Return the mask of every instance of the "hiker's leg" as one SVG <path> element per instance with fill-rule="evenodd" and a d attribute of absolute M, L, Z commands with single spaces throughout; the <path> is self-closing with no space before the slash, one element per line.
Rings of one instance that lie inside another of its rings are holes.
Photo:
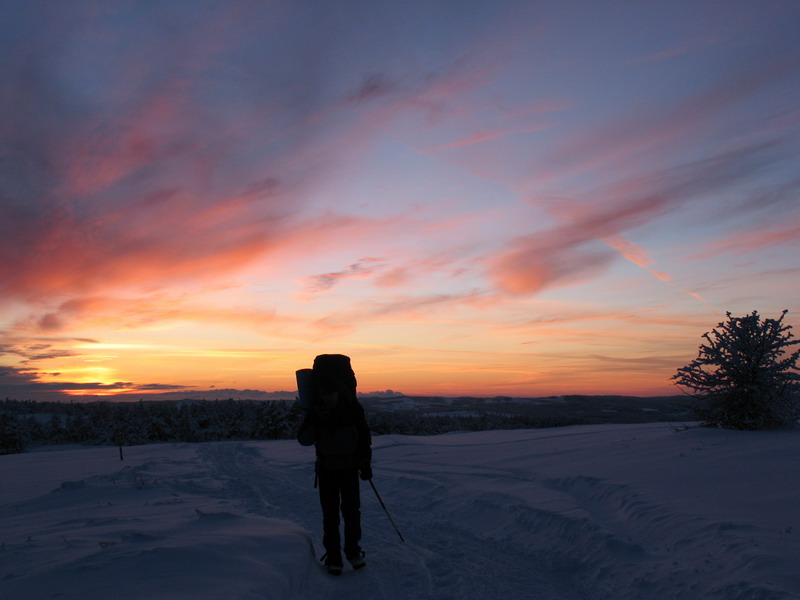
<path fill-rule="evenodd" d="M 338 478 L 335 471 L 320 471 L 318 480 L 320 500 L 323 517 L 323 545 L 328 556 L 325 564 L 341 564 L 341 541 L 339 529 L 340 494 Z"/>
<path fill-rule="evenodd" d="M 344 522 L 344 545 L 345 553 L 348 558 L 355 556 L 360 553 L 361 549 L 359 545 L 362 533 L 360 515 L 360 496 L 358 471 L 354 469 L 349 469 L 341 472 L 341 509 Z"/>

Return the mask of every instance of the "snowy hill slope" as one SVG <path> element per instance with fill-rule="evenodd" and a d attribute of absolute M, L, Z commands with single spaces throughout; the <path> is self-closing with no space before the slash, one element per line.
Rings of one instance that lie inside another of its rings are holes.
<path fill-rule="evenodd" d="M 375 438 L 375 482 L 408 542 L 402 545 L 367 485 L 361 492 L 368 568 L 331 579 L 319 566 L 321 518 L 313 484 L 313 451 L 290 441 L 155 445 L 127 448 L 124 463 L 113 448 L 63 449 L 0 457 L 0 599 L 283 599 L 296 598 L 411 599 L 488 598 L 567 599 L 800 599 L 800 431 L 740 432 L 697 429 L 675 432 L 664 424 L 580 426 L 556 429 L 463 433 L 429 437 L 383 436 Z"/>

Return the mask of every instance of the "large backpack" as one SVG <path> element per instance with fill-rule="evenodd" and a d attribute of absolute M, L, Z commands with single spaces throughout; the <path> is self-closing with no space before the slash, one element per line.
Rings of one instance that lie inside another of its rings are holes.
<path fill-rule="evenodd" d="M 310 410 L 316 407 L 316 401 L 321 391 L 338 391 L 355 400 L 357 381 L 348 356 L 340 354 L 321 354 L 314 359 L 313 369 L 301 369 L 296 371 L 296 377 L 298 389 L 298 403 L 305 410 Z"/>

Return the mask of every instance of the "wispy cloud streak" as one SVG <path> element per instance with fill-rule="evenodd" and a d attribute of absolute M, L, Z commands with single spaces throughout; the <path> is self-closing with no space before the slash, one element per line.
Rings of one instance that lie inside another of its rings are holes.
<path fill-rule="evenodd" d="M 563 223 L 550 229 L 515 238 L 505 249 L 489 260 L 489 276 L 501 289 L 513 294 L 535 293 L 553 285 L 568 283 L 590 276 L 595 276 L 610 265 L 616 255 L 602 241 L 607 240 L 633 262 L 647 264 L 649 260 L 638 248 L 634 257 L 631 245 L 619 243 L 620 235 L 648 224 L 659 217 L 707 194 L 724 192 L 777 164 L 782 163 L 791 157 L 779 144 L 757 144 L 729 151 L 714 157 L 700 160 L 642 178 L 628 180 L 599 192 L 590 202 L 572 207 L 555 207 Z"/>
<path fill-rule="evenodd" d="M 326 273 L 312 276 L 306 279 L 306 283 L 304 287 L 304 295 L 309 296 L 331 290 L 336 285 L 340 282 L 346 279 L 369 277 L 384 267 L 383 261 L 378 258 L 364 258 L 342 270 L 334 272 Z"/>

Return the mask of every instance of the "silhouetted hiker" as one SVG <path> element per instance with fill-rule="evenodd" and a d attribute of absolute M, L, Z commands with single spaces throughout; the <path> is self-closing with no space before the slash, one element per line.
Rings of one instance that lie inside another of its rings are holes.
<path fill-rule="evenodd" d="M 359 476 L 363 480 L 371 480 L 371 437 L 363 409 L 356 397 L 357 382 L 348 356 L 336 354 L 326 354 L 315 357 L 311 379 L 310 400 L 306 415 L 296 438 L 304 446 L 316 445 L 316 485 L 318 485 L 323 518 L 323 544 L 326 552 L 324 559 L 327 572 L 340 576 L 343 567 L 340 531 L 340 510 L 344 521 L 344 555 L 356 570 L 366 566 L 365 554 L 360 545 L 361 533 Z"/>

